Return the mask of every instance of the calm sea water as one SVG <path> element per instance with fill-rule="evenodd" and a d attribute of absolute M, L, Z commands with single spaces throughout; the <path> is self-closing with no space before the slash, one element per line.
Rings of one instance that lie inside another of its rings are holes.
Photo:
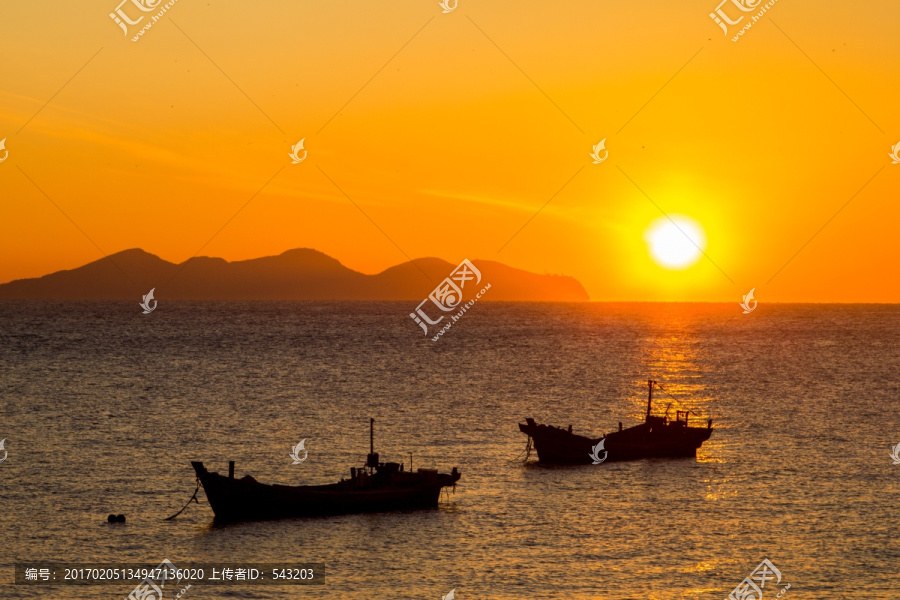
<path fill-rule="evenodd" d="M 30 561 L 91 562 L 322 562 L 328 566 L 325 587 L 193 587 L 183 598 L 439 599 L 455 587 L 457 599 L 722 599 L 767 556 L 792 586 L 782 598 L 887 600 L 900 596 L 898 516 L 900 465 L 892 465 L 889 449 L 900 441 L 898 364 L 900 360 L 900 306 L 764 305 L 748 316 L 736 305 L 595 305 L 477 304 L 439 342 L 430 342 L 408 316 L 410 303 L 163 303 L 147 316 L 133 303 L 30 303 L 0 302 L 0 439 L 7 438 L 8 459 L 0 465 L 0 576 L 3 598 L 125 598 L 133 585 L 32 589 L 11 585 L 13 563 Z M 162 521 L 186 503 L 195 487 L 191 459 L 224 473 L 229 459 L 237 461 L 237 477 L 250 473 L 261 481 L 294 484 L 334 482 L 366 458 L 369 416 L 376 418 L 376 449 L 386 459 L 449 470 L 457 465 L 464 477 L 438 510 L 215 526 L 205 497 L 174 521 Z M 695 460 L 654 460 L 552 469 L 522 461 L 526 440 L 515 425 L 527 417 L 597 434 L 641 419 L 649 376 L 663 383 L 672 398 L 660 393 L 657 411 L 686 407 L 714 419 L 715 432 Z M 306 437 L 309 459 L 295 467 L 287 454 Z M 125 513 L 127 525 L 108 526 L 107 513 Z"/>

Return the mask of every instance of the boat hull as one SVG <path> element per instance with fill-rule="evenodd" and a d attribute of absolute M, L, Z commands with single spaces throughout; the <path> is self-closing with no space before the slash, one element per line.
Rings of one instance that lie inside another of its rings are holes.
<path fill-rule="evenodd" d="M 354 489 L 350 482 L 319 486 L 290 486 L 262 484 L 248 476 L 240 479 L 236 479 L 209 472 L 199 462 L 192 462 L 217 520 L 223 522 L 318 516 L 398 510 L 428 509 L 437 507 L 441 489 L 456 482 L 460 475 L 435 474 L 432 478 L 408 474 L 407 481 L 395 481 L 388 485 Z"/>
<path fill-rule="evenodd" d="M 525 424 L 519 424 L 520 431 L 531 437 L 540 462 L 550 464 L 593 464 L 593 448 L 604 439 L 604 447 L 598 454 L 604 463 L 652 458 L 685 458 L 696 457 L 696 450 L 711 436 L 712 428 L 687 427 L 678 422 L 659 422 L 645 423 L 620 431 L 610 433 L 603 437 L 592 438 L 575 434 L 560 428 L 536 423 L 529 418 Z"/>

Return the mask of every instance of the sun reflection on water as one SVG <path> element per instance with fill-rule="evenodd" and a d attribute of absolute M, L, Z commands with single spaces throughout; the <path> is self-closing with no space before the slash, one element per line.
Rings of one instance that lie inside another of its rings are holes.
<path fill-rule="evenodd" d="M 652 414 L 665 414 L 673 418 L 675 410 L 690 410 L 689 423 L 704 421 L 712 415 L 713 399 L 704 381 L 702 365 L 703 359 L 700 339 L 683 319 L 669 319 L 658 334 L 648 336 L 644 341 L 640 361 L 647 376 L 657 382 L 660 387 L 654 390 Z M 639 409 L 641 419 L 646 409 L 646 392 L 640 396 L 635 395 L 631 399 L 632 409 Z M 635 381 L 636 387 L 642 383 L 646 391 L 646 381 Z"/>

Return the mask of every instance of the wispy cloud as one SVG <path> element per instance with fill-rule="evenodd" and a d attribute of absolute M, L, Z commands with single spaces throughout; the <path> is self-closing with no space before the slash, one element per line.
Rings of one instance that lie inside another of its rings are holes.
<path fill-rule="evenodd" d="M 533 214 L 536 207 L 542 202 L 538 199 L 532 204 L 517 200 L 489 196 L 442 190 L 421 190 L 421 193 L 436 197 L 462 201 L 507 210 L 511 210 L 525 214 Z M 541 214 L 550 215 L 556 218 L 577 221 L 585 214 L 584 207 L 558 207 L 551 204 L 543 210 Z"/>

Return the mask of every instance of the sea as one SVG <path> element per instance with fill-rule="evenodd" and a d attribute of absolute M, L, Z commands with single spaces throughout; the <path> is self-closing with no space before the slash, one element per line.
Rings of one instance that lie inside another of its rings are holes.
<path fill-rule="evenodd" d="M 44 563 L 134 565 L 297 564 L 317 563 L 317 585 L 194 584 L 180 596 L 186 600 L 245 598 L 257 599 L 562 600 L 724 600 L 767 560 L 774 567 L 761 590 L 765 600 L 823 599 L 886 600 L 900 598 L 900 466 L 890 456 L 900 441 L 900 305 L 764 304 L 746 315 L 738 304 L 477 303 L 435 342 L 409 316 L 416 302 L 162 302 L 148 315 L 135 302 L 0 302 L 0 434 L 7 456 L 0 464 L 0 594 L 2 598 L 127 599 L 135 581 L 88 585 L 14 584 L 14 566 Z M 196 487 L 191 460 L 224 474 L 235 460 L 236 476 L 289 485 L 333 483 L 366 460 L 371 417 L 380 458 L 417 468 L 459 469 L 463 477 L 434 510 L 216 525 L 202 489 L 179 517 L 164 520 L 186 505 Z M 642 421 L 650 378 L 663 386 L 654 395 L 653 414 L 689 410 L 692 424 L 704 427 L 711 417 L 713 433 L 694 459 L 657 459 L 568 467 L 541 466 L 516 425 L 528 417 L 594 436 Z M 309 454 L 299 465 L 289 455 L 302 439 Z M 107 514 L 125 514 L 126 524 L 107 524 Z M 167 586 L 165 600 L 184 590 Z"/>

